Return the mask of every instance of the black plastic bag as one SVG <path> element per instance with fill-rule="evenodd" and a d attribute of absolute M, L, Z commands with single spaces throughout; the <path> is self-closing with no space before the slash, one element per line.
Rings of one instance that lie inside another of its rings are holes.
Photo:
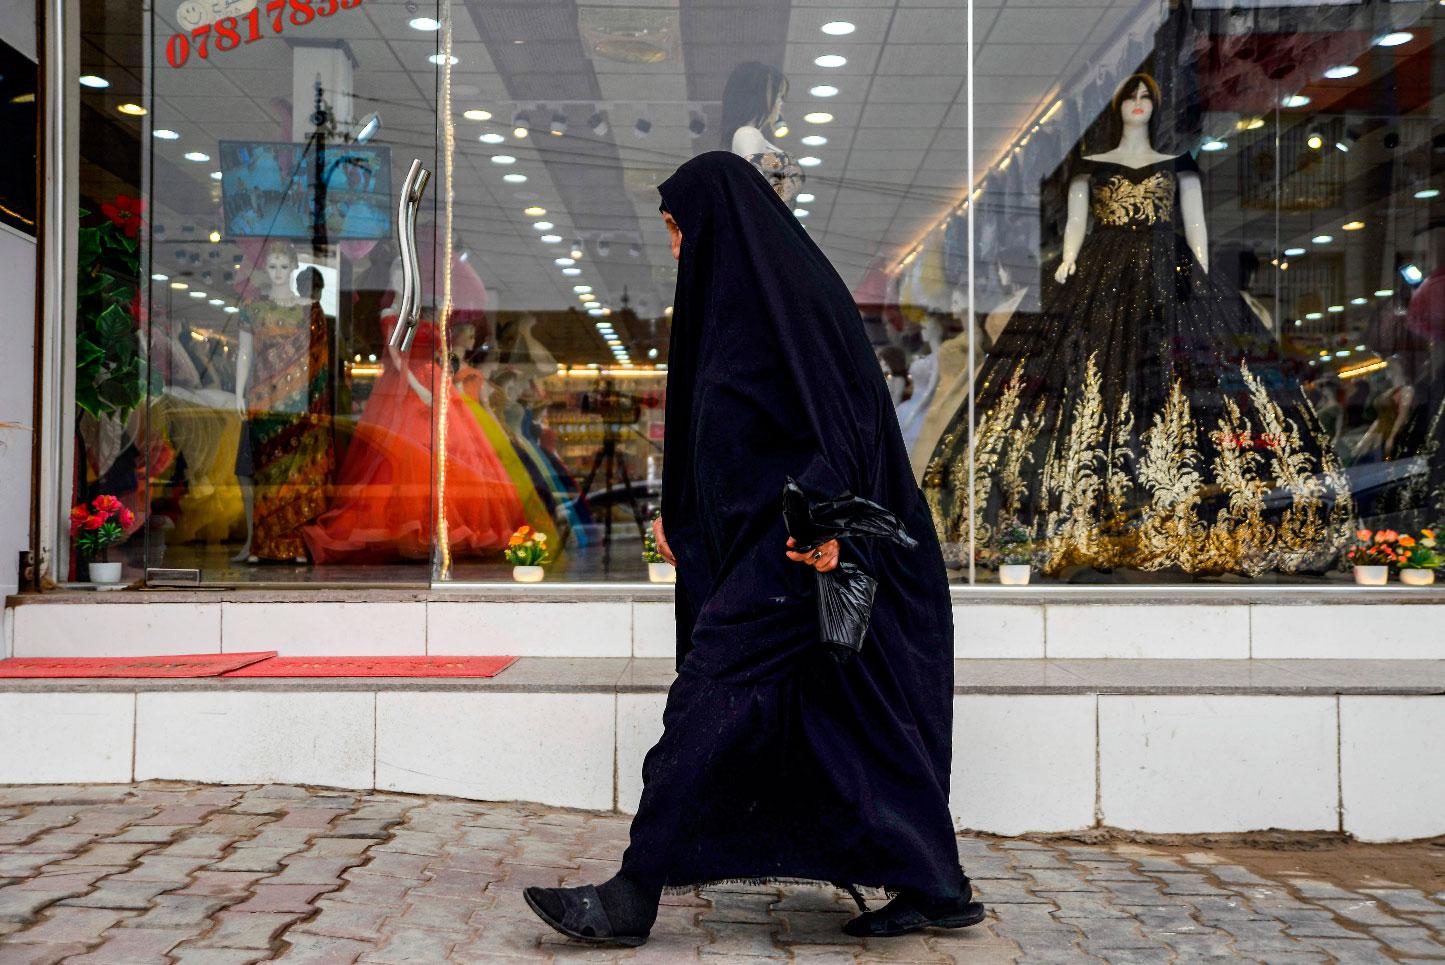
<path fill-rule="evenodd" d="M 895 515 L 878 504 L 845 491 L 832 499 L 812 501 L 791 477 L 787 477 L 783 492 L 783 516 L 788 533 L 794 540 L 793 552 L 807 552 L 832 539 L 847 536 L 888 538 L 911 550 L 918 545 Z M 878 582 L 854 563 L 841 561 L 829 572 L 816 572 L 820 639 L 840 663 L 861 651 Z"/>

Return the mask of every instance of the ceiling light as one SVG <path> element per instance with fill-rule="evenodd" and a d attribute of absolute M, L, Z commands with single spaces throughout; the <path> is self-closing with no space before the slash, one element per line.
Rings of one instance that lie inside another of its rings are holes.
<path fill-rule="evenodd" d="M 515 163 L 516 159 L 514 156 L 503 154 L 491 156 L 491 162 L 495 164 L 504 165 L 509 165 Z"/>
<path fill-rule="evenodd" d="M 608 239 L 601 238 L 596 241 L 595 246 L 598 255 L 604 257 L 608 256 L 610 252 L 610 243 Z"/>
<path fill-rule="evenodd" d="M 567 267 L 562 269 L 562 274 L 572 276 L 580 275 L 582 270 L 576 267 Z"/>
<path fill-rule="evenodd" d="M 1327 312 L 1334 313 L 1342 313 L 1345 309 L 1343 305 L 1332 305 L 1327 308 Z"/>
<path fill-rule="evenodd" d="M 207 298 L 207 293 L 201 290 L 193 290 L 188 292 L 189 297 L 196 299 L 203 299 Z"/>
<path fill-rule="evenodd" d="M 1339 65 L 1328 68 L 1323 72 L 1323 76 L 1328 79 L 1345 79 L 1353 76 L 1359 73 L 1360 68 L 1353 65 Z"/>
<path fill-rule="evenodd" d="M 1228 143 L 1222 140 L 1216 139 L 1211 139 L 1204 142 L 1201 146 L 1201 150 L 1208 152 L 1215 152 L 1224 150 L 1228 147 Z"/>
<path fill-rule="evenodd" d="M 559 257 L 554 259 L 554 264 L 565 267 L 571 266 L 575 264 L 575 260 L 568 257 Z"/>
<path fill-rule="evenodd" d="M 79 76 L 78 81 L 82 86 L 95 89 L 103 89 L 110 87 L 110 82 L 100 76 L 91 74 Z"/>
<path fill-rule="evenodd" d="M 562 239 L 560 235 L 552 234 L 545 234 L 540 237 L 540 239 L 543 243 L 552 244 L 559 243 Z"/>
<path fill-rule="evenodd" d="M 1323 317 L 1323 313 L 1319 312 L 1309 312 L 1304 315 L 1304 319 L 1312 321 L 1318 320 Z"/>
<path fill-rule="evenodd" d="M 524 138 L 528 135 L 531 125 L 529 112 L 525 111 L 520 111 L 514 114 L 512 134 L 517 138 Z"/>
<path fill-rule="evenodd" d="M 214 244 L 219 243 L 222 239 L 221 233 L 217 230 L 212 229 L 208 236 L 209 241 Z"/>
<path fill-rule="evenodd" d="M 807 146 L 813 147 L 822 146 L 829 142 L 825 136 L 819 135 L 809 135 L 801 139 L 801 143 Z"/>
<path fill-rule="evenodd" d="M 611 308 L 603 307 L 603 313 L 605 316 L 609 316 L 613 313 Z"/>
<path fill-rule="evenodd" d="M 803 120 L 808 123 L 815 124 L 825 124 L 834 120 L 834 116 L 830 113 L 824 112 L 811 112 L 803 115 Z"/>
<path fill-rule="evenodd" d="M 1365 226 L 1365 222 L 1357 220 L 1353 220 L 1342 225 L 1343 230 L 1348 231 L 1355 231 L 1363 229 Z"/>
<path fill-rule="evenodd" d="M 809 216 L 809 211 L 804 208 L 796 208 L 793 212 L 795 217 L 802 218 Z"/>
<path fill-rule="evenodd" d="M 492 119 L 493 115 L 490 111 L 483 109 L 470 109 L 463 112 L 463 118 L 474 121 L 486 121 Z"/>
<path fill-rule="evenodd" d="M 689 119 L 688 126 L 689 136 L 694 139 L 701 137 L 706 132 L 706 120 L 702 115 L 694 113 Z"/>
<path fill-rule="evenodd" d="M 169 287 L 174 290 L 186 290 L 190 287 L 186 282 L 180 281 L 172 281 Z"/>
<path fill-rule="evenodd" d="M 628 254 L 632 257 L 641 257 L 642 250 L 640 246 L 634 243 L 634 244 L 629 245 Z"/>
<path fill-rule="evenodd" d="M 408 25 L 413 29 L 420 31 L 435 31 L 440 29 L 441 23 L 436 19 L 424 16 L 417 16 L 408 21 Z"/>
<path fill-rule="evenodd" d="M 1412 263 L 1404 266 L 1400 269 L 1400 275 L 1409 285 L 1418 285 L 1425 279 L 1422 270 L 1416 265 Z"/>
<path fill-rule="evenodd" d="M 179 140 L 180 134 L 172 130 L 160 128 L 152 130 L 153 137 L 164 140 Z"/>
<path fill-rule="evenodd" d="M 537 230 L 544 231 L 548 231 L 554 227 L 554 225 L 551 221 L 540 220 L 533 223 L 533 227 Z"/>
<path fill-rule="evenodd" d="M 1414 39 L 1413 33 L 1406 31 L 1396 31 L 1385 34 L 1375 41 L 1376 45 L 1382 47 L 1392 47 L 1402 45 Z"/>
<path fill-rule="evenodd" d="M 169 280 L 169 276 L 163 273 L 154 273 L 150 276 L 153 281 L 165 281 Z"/>
<path fill-rule="evenodd" d="M 1242 131 L 1256 130 L 1263 127 L 1266 121 L 1261 117 L 1246 117 L 1238 120 L 1235 125 L 1237 130 Z"/>
<path fill-rule="evenodd" d="M 796 200 L 801 203 L 810 203 L 814 201 L 815 197 L 813 194 L 804 192 L 798 195 Z"/>
<path fill-rule="evenodd" d="M 237 307 L 233 306 L 226 306 L 222 311 L 228 314 L 234 314 L 239 312 L 241 310 Z"/>
<path fill-rule="evenodd" d="M 583 293 L 588 293 L 593 291 L 593 287 L 589 285 L 574 285 L 573 288 L 574 292 Z"/>
<path fill-rule="evenodd" d="M 225 304 L 224 299 L 218 298 L 213 298 L 208 300 L 208 304 L 215 306 L 220 306 Z"/>
<path fill-rule="evenodd" d="M 786 123 L 787 122 L 780 122 L 774 127 L 773 134 L 777 137 L 784 137 L 788 136 L 790 129 Z"/>
<path fill-rule="evenodd" d="M 798 163 L 802 166 L 809 167 L 821 164 L 821 159 L 813 156 L 805 156 L 798 159 Z"/>
<path fill-rule="evenodd" d="M 1310 97 L 1300 94 L 1293 94 L 1282 98 L 1281 105 L 1286 108 L 1296 108 L 1305 106 L 1310 103 Z"/>
<path fill-rule="evenodd" d="M 121 113 L 133 116 L 143 116 L 148 112 L 143 106 L 130 102 L 119 104 L 117 110 Z"/>
<path fill-rule="evenodd" d="M 648 349 L 647 355 L 649 359 L 656 359 L 659 354 L 657 347 L 653 347 Z"/>
<path fill-rule="evenodd" d="M 524 209 L 524 214 L 533 217 L 539 217 L 548 213 L 544 207 L 537 205 L 531 205 Z"/>
<path fill-rule="evenodd" d="M 1341 152 L 1348 153 L 1350 149 L 1349 146 L 1342 141 L 1337 141 L 1334 146 Z"/>
<path fill-rule="evenodd" d="M 381 119 L 378 112 L 370 112 L 363 120 L 359 128 L 354 136 L 354 140 L 358 143 L 367 143 L 377 132 L 381 125 Z"/>
<path fill-rule="evenodd" d="M 1283 253 L 1286 257 L 1298 257 L 1303 255 L 1306 253 L 1307 249 L 1303 247 L 1292 247 L 1284 250 Z"/>
<path fill-rule="evenodd" d="M 826 54 L 813 59 L 816 66 L 827 68 L 836 68 L 845 66 L 847 62 L 846 58 L 841 55 L 835 54 Z"/>
<path fill-rule="evenodd" d="M 650 120 L 641 117 L 635 122 L 633 130 L 634 136 L 640 139 L 647 137 L 652 128 L 652 124 Z"/>
<path fill-rule="evenodd" d="M 1368 299 L 1364 297 L 1357 297 L 1350 300 L 1350 304 L 1357 305 L 1363 305 L 1368 303 Z"/>
<path fill-rule="evenodd" d="M 551 118 L 549 129 L 550 133 L 555 136 L 560 136 L 564 135 L 567 129 L 567 119 L 564 113 L 558 112 L 554 112 Z"/>
<path fill-rule="evenodd" d="M 1318 150 L 1322 148 L 1324 142 L 1322 136 L 1317 133 L 1311 133 L 1306 140 L 1307 146 L 1314 150 Z"/>
<path fill-rule="evenodd" d="M 505 137 L 497 132 L 488 131 L 480 134 L 478 140 L 483 143 L 494 144 L 505 142 Z"/>
<path fill-rule="evenodd" d="M 1374 292 L 1375 297 L 1380 298 L 1387 298 L 1394 295 L 1394 289 L 1381 289 Z"/>
<path fill-rule="evenodd" d="M 210 160 L 210 155 L 197 151 L 192 151 L 182 155 L 186 159 L 198 163 L 205 162 Z"/>
<path fill-rule="evenodd" d="M 440 66 L 445 65 L 453 66 L 459 63 L 459 58 L 453 55 L 449 55 L 439 53 L 428 56 L 427 60 L 434 65 Z"/>
<path fill-rule="evenodd" d="M 598 308 L 591 308 L 587 310 L 588 314 L 594 316 L 598 316 L 602 315 L 602 310 L 599 306 Z"/>
<path fill-rule="evenodd" d="M 1415 192 L 1413 196 L 1415 199 L 1424 200 L 1428 200 L 1437 197 L 1440 193 L 1439 189 L 1431 188 L 1426 188 Z"/>
<path fill-rule="evenodd" d="M 519 184 L 524 183 L 528 180 L 527 176 L 519 173 L 509 173 L 503 176 L 503 180 L 508 183 Z"/>
<path fill-rule="evenodd" d="M 1312 238 L 1312 243 L 1320 245 L 1329 244 L 1334 240 L 1332 235 L 1322 234 Z"/>
<path fill-rule="evenodd" d="M 853 23 L 846 21 L 831 21 L 820 27 L 823 33 L 835 36 L 841 36 L 853 33 L 856 28 Z"/>
<path fill-rule="evenodd" d="M 220 171 L 212 171 L 209 176 L 212 180 L 219 181 L 223 181 L 223 173 Z"/>
<path fill-rule="evenodd" d="M 609 124 L 605 113 L 601 111 L 595 111 L 589 118 L 587 123 L 589 128 L 598 136 L 603 136 L 609 131 Z"/>
<path fill-rule="evenodd" d="M 810 88 L 809 93 L 813 96 L 821 98 L 826 98 L 836 96 L 839 92 L 837 87 L 830 85 L 818 85 Z"/>
<path fill-rule="evenodd" d="M 577 295 L 578 300 L 582 302 L 595 301 L 598 297 L 590 292 L 584 292 Z M 589 286 L 580 286 L 584 288 Z"/>

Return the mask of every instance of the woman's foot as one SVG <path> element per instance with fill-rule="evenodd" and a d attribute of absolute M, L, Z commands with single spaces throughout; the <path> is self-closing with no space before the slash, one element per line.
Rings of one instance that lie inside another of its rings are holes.
<path fill-rule="evenodd" d="M 588 885 L 570 888 L 546 888 L 534 886 L 524 889 L 523 896 L 529 907 L 547 924 L 567 937 L 593 944 L 635 948 L 644 943 L 656 918 L 660 889 L 649 890 L 618 875 L 599 886 Z"/>
<path fill-rule="evenodd" d="M 876 938 L 895 937 L 925 928 L 961 928 L 977 924 L 986 918 L 986 910 L 982 904 L 972 900 L 971 884 L 965 883 L 962 893 L 952 898 L 934 899 L 907 889 L 901 889 L 898 895 L 881 909 L 865 912 L 847 922 L 843 927 L 844 933 L 855 937 Z"/>

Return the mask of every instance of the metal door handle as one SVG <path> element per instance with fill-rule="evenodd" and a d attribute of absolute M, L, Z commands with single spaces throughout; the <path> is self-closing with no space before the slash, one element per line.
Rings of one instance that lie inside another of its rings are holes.
<path fill-rule="evenodd" d="M 397 226 L 399 253 L 402 260 L 402 288 L 397 320 L 388 343 L 404 351 L 408 350 L 412 342 L 420 312 L 422 293 L 415 237 L 416 219 L 423 193 L 431 175 L 418 158 L 414 159 L 403 182 L 398 205 Z"/>

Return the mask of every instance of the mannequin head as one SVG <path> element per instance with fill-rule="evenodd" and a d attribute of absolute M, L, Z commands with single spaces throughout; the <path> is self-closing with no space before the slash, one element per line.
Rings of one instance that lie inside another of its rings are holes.
<path fill-rule="evenodd" d="M 1111 101 L 1110 119 L 1116 145 L 1129 129 L 1140 129 L 1152 146 L 1155 139 L 1157 113 L 1161 102 L 1160 89 L 1154 78 L 1150 74 L 1140 73 L 1129 76 L 1120 86 Z"/>
<path fill-rule="evenodd" d="M 281 292 L 288 296 L 292 295 L 290 278 L 297 265 L 297 258 L 294 248 L 287 242 L 274 242 L 266 248 L 263 265 L 274 300 Z"/>
<path fill-rule="evenodd" d="M 734 134 L 740 127 L 755 126 L 766 135 L 779 117 L 787 90 L 787 79 L 779 68 L 753 61 L 740 63 L 732 72 L 725 85 L 719 145 L 725 150 L 731 150 Z"/>

